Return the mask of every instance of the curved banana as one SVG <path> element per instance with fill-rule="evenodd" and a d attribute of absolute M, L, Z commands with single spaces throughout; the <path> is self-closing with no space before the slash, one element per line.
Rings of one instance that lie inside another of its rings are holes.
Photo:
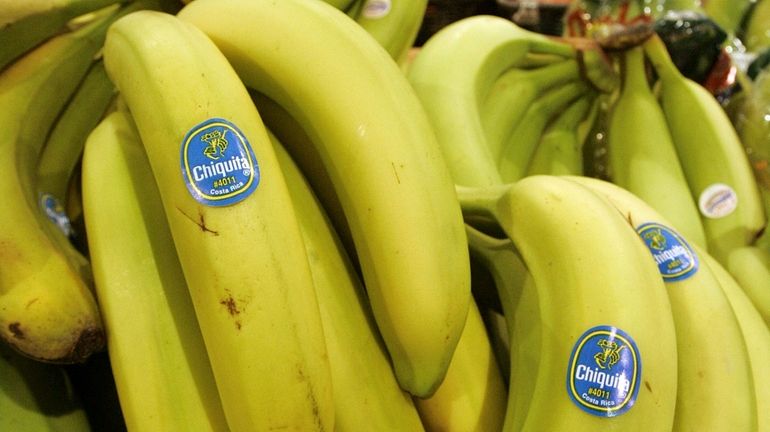
<path fill-rule="evenodd" d="M 622 59 L 623 83 L 620 94 L 611 107 L 607 137 L 609 160 L 609 172 L 612 182 L 631 192 L 649 204 L 681 230 L 682 234 L 692 243 L 705 247 L 706 239 L 696 202 L 693 198 L 680 159 L 687 157 L 682 154 L 678 155 L 663 112 L 648 83 L 644 53 L 641 47 L 634 47 L 624 52 Z"/>
<path fill-rule="evenodd" d="M 754 430 L 757 416 L 750 359 L 747 346 L 751 341 L 745 340 L 737 317 L 717 278 L 703 261 L 705 254 L 699 246 L 689 244 L 686 237 L 678 233 L 678 228 L 666 220 L 648 204 L 630 192 L 609 182 L 585 177 L 566 177 L 605 197 L 627 220 L 647 246 L 665 282 L 674 320 L 677 340 L 677 401 L 673 430 Z M 743 390 L 726 399 L 723 393 L 725 387 Z"/>
<path fill-rule="evenodd" d="M 744 246 L 732 250 L 727 257 L 727 262 L 723 265 L 737 281 L 769 327 L 770 327 L 770 250 L 756 246 Z"/>
<path fill-rule="evenodd" d="M 400 386 L 419 398 L 431 395 L 443 379 L 465 322 L 470 296 L 469 262 L 462 218 L 451 178 L 423 109 L 398 65 L 350 18 L 324 2 L 252 0 L 196 0 L 180 11 L 178 17 L 201 28 L 219 45 L 244 83 L 274 100 L 299 121 L 315 146 L 342 205 L 377 324 L 393 362 Z M 254 25 L 262 29 L 262 38 L 246 37 Z M 299 25 L 303 32 L 293 31 Z"/>
<path fill-rule="evenodd" d="M 401 64 L 406 60 L 407 54 L 412 47 L 418 35 L 429 0 L 363 0 L 363 3 L 354 18 L 358 24 L 368 32 L 389 54 L 397 63 Z"/>
<path fill-rule="evenodd" d="M 514 182 L 525 176 L 541 137 L 548 124 L 574 101 L 590 93 L 587 85 L 581 81 L 574 81 L 552 89 L 548 90 L 528 106 L 521 119 L 510 132 L 497 156 L 497 167 L 503 182 Z"/>
<path fill-rule="evenodd" d="M 119 110 L 111 113 L 92 130 L 85 144 L 82 169 L 82 191 L 90 258 L 94 274 L 96 293 L 107 331 L 108 351 L 124 421 L 129 430 L 228 431 L 228 427 L 186 282 L 184 278 L 151 169 L 138 135 L 126 114 Z"/>
<path fill-rule="evenodd" d="M 135 121 L 149 159 L 204 340 L 229 427 L 233 431 L 277 429 L 332 430 L 335 422 L 329 365 L 311 273 L 292 202 L 266 130 L 241 80 L 211 40 L 195 26 L 163 12 L 141 11 L 122 18 L 110 27 L 103 50 L 105 66 Z"/>
<path fill-rule="evenodd" d="M 542 97 L 546 90 L 580 79 L 580 73 L 577 60 L 569 59 L 532 69 L 518 68 L 511 68 L 502 73 L 494 82 L 480 104 L 479 113 L 487 144 L 494 158 L 500 153 L 503 143 L 513 128 L 518 125 L 527 109 L 537 98 Z"/>
<path fill-rule="evenodd" d="M 756 0 L 751 6 L 747 13 L 745 25 L 740 34 L 741 38 L 749 52 L 760 53 L 769 48 L 770 48 L 770 34 L 768 31 L 768 22 L 770 19 L 770 1 L 764 0 Z"/>
<path fill-rule="evenodd" d="M 746 342 L 751 365 L 756 403 L 757 421 L 757 431 L 764 432 L 770 431 L 770 412 L 767 408 L 770 404 L 770 388 L 767 384 L 770 380 L 770 329 L 750 299 L 738 283 L 722 265 L 709 255 L 703 255 L 704 265 L 708 265 L 719 281 L 736 315 Z"/>
<path fill-rule="evenodd" d="M 480 118 L 479 107 L 499 76 L 507 70 L 526 63 L 530 54 L 551 54 L 568 59 L 574 59 L 576 55 L 574 48 L 570 45 L 521 28 L 509 20 L 499 17 L 480 15 L 462 19 L 446 26 L 430 37 L 423 45 L 409 67 L 408 78 L 428 116 L 435 132 L 440 146 L 456 184 L 468 186 L 483 186 L 501 183 L 495 163 L 495 154 L 487 147 L 484 127 Z M 567 64 L 564 73 L 569 78 L 574 72 L 575 64 Z"/>
<path fill-rule="evenodd" d="M 574 101 L 553 119 L 551 123 L 546 126 L 535 149 L 525 175 L 549 174 L 554 175 L 580 175 L 583 171 L 582 142 L 578 129 L 580 124 L 586 119 L 595 103 L 594 98 L 589 95 L 588 97 L 580 97 Z"/>
<path fill-rule="evenodd" d="M 29 0 L 25 1 L 5 0 L 0 0 L 0 70 L 32 49 L 39 44 L 65 30 L 68 22 L 77 17 L 117 3 L 123 3 L 128 0 Z"/>
<path fill-rule="evenodd" d="M 335 431 L 358 431 L 364 424 L 370 430 L 423 431 L 423 426 L 410 396 L 399 387 L 365 295 L 364 287 L 326 214 L 310 185 L 281 142 L 272 134 L 274 147 L 294 205 L 311 268 L 323 324 L 331 371 L 335 410 Z"/>
<path fill-rule="evenodd" d="M 35 185 L 35 168 L 48 131 L 52 128 L 56 118 L 87 72 L 103 42 L 106 29 L 120 15 L 142 6 L 137 5 L 108 13 L 76 31 L 57 36 L 32 51 L 3 71 L 0 77 L 0 106 L 7 107 L 0 112 L 0 120 L 3 130 L 0 140 L 0 150 L 3 154 L 0 164 L 5 180 L 0 188 L 4 201 L 4 209 L 0 214 L 0 222 L 9 228 L 1 233 L 3 270 L 0 274 L 0 337 L 20 351 L 31 357 L 52 362 L 77 362 L 85 360 L 91 353 L 103 349 L 104 333 L 96 302 L 88 285 L 71 260 L 73 248 L 54 236 L 64 237 L 60 231 L 48 228 L 49 222 L 39 209 Z"/>
<path fill-rule="evenodd" d="M 507 396 L 506 386 L 496 358 L 480 311 L 475 301 L 472 300 L 465 326 L 446 375 L 442 383 L 431 397 L 426 399 L 415 398 L 415 404 L 427 431 L 458 432 L 480 432 L 501 430 L 505 416 Z"/>
<path fill-rule="evenodd" d="M 728 253 L 735 248 L 752 244 L 766 225 L 766 218 L 759 190 L 743 146 L 727 114 L 711 93 L 703 87 L 681 74 L 668 54 L 664 43 L 656 34 L 643 44 L 645 52 L 659 76 L 661 105 L 682 167 L 694 200 L 698 203 L 707 242 L 707 251 L 724 265 Z"/>
<path fill-rule="evenodd" d="M 754 0 L 708 0 L 703 2 L 702 9 L 717 24 L 728 33 L 735 35 L 741 30 L 742 23 L 745 19 L 745 15 L 756 1 Z"/>
<path fill-rule="evenodd" d="M 676 344 L 673 317 L 662 279 L 646 248 L 621 214 L 604 199 L 582 186 L 555 176 L 529 176 L 514 183 L 495 200 L 487 198 L 486 208 L 510 238 L 532 276 L 532 281 L 523 283 L 518 305 L 529 305 L 531 327 L 513 329 L 512 342 L 520 334 L 527 335 L 535 343 L 518 345 L 536 350 L 511 354 L 512 368 L 521 360 L 526 364 L 528 355 L 538 370 L 529 372 L 531 378 L 515 384 L 513 370 L 509 397 L 519 398 L 526 406 L 519 417 L 514 416 L 510 403 L 504 430 L 518 430 L 517 423 L 526 431 L 569 431 L 610 429 L 617 430 L 671 430 L 676 399 Z"/>
<path fill-rule="evenodd" d="M 40 432 L 91 432 L 86 412 L 81 401 L 72 390 L 72 383 L 62 366 L 42 363 L 25 357 L 14 351 L 3 342 L 0 342 L 0 414 L 0 429 L 7 431 Z"/>

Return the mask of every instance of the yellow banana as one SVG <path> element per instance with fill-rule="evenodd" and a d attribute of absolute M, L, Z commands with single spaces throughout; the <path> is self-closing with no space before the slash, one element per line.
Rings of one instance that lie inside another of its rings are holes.
<path fill-rule="evenodd" d="M 158 187 L 166 216 L 195 310 L 229 427 L 232 431 L 277 429 L 298 430 L 333 430 L 334 416 L 330 373 L 319 311 L 305 249 L 288 191 L 266 130 L 242 82 L 215 44 L 195 26 L 163 12 L 139 11 L 114 22 L 107 35 L 103 54 L 106 70 L 120 92 L 136 124 Z"/>
<path fill-rule="evenodd" d="M 649 205 L 628 191 L 608 182 L 584 177 L 565 177 L 589 188 L 604 197 L 622 213 L 647 246 L 665 282 L 676 328 L 678 369 L 677 402 L 673 431 L 713 430 L 755 430 L 757 416 L 749 354 L 738 319 L 721 287 L 719 280 L 703 262 L 705 254 L 701 248 L 689 242 L 676 228 Z M 726 399 L 723 393 L 725 387 L 743 390 Z"/>
<path fill-rule="evenodd" d="M 676 344 L 673 317 L 662 279 L 648 251 L 620 213 L 602 198 L 584 187 L 555 176 L 529 176 L 500 191 L 481 198 L 471 206 L 485 208 L 510 238 L 532 276 L 531 282 L 524 280 L 518 303 L 530 306 L 527 313 L 534 320 L 527 328 L 513 326 L 511 363 L 513 369 L 518 363 L 537 365 L 537 370 L 526 370 L 530 378 L 516 383 L 516 372 L 512 370 L 509 397 L 521 400 L 526 407 L 515 416 L 510 400 L 504 430 L 544 431 L 615 430 L 671 430 L 676 399 Z M 514 345 L 518 333 L 534 343 Z M 525 351 L 529 346 L 537 352 Z M 518 345 L 520 353 L 512 352 Z"/>
<path fill-rule="evenodd" d="M 3 270 L 0 274 L 0 337 L 28 356 L 50 362 L 76 362 L 85 360 L 90 354 L 103 348 L 104 334 L 97 306 L 87 282 L 73 265 L 73 247 L 55 236 L 64 237 L 60 231 L 49 229 L 49 221 L 39 210 L 35 184 L 35 169 L 47 132 L 52 128 L 57 116 L 88 70 L 95 54 L 101 47 L 107 27 L 120 15 L 142 6 L 138 5 L 101 14 L 95 20 L 75 31 L 58 36 L 35 49 L 3 71 L 0 81 L 0 117 L 3 132 L 0 138 L 0 149 L 4 156 L 0 161 L 0 166 L 6 179 L 0 188 L 5 203 L 0 222 L 9 228 L 1 234 Z"/>
<path fill-rule="evenodd" d="M 766 218 L 758 187 L 742 143 L 723 108 L 710 92 L 700 85 L 681 74 L 668 54 L 664 42 L 656 35 L 652 35 L 643 46 L 659 77 L 660 96 L 664 114 L 688 184 L 694 199 L 698 204 L 707 242 L 707 251 L 724 265 L 731 249 L 752 244 L 766 225 Z"/>
<path fill-rule="evenodd" d="M 335 431 L 358 431 L 365 425 L 370 430 L 423 431 L 423 426 L 410 396 L 399 387 L 386 351 L 370 310 L 364 288 L 324 210 L 304 176 L 282 144 L 275 136 L 271 135 L 280 166 L 284 174 L 297 215 L 306 248 L 320 308 L 331 371 L 335 410 Z"/>
<path fill-rule="evenodd" d="M 723 265 L 737 281 L 769 327 L 770 327 L 770 250 L 757 246 L 744 246 L 732 250 L 727 257 L 727 262 Z"/>
<path fill-rule="evenodd" d="M 396 62 L 352 19 L 324 2 L 292 0 L 195 0 L 179 12 L 178 17 L 201 28 L 214 40 L 248 86 L 277 102 L 301 124 L 315 146 L 344 211 L 377 324 L 393 362 L 400 386 L 420 398 L 431 395 L 443 378 L 465 322 L 470 296 L 469 261 L 461 214 L 450 175 L 422 107 Z M 253 38 L 247 35 L 256 25 L 263 37 Z"/>
<path fill-rule="evenodd" d="M 620 94 L 611 107 L 607 137 L 607 144 L 609 156 L 609 172 L 612 182 L 631 192 L 649 204 L 681 230 L 682 235 L 693 243 L 705 248 L 706 240 L 696 202 L 693 198 L 680 160 L 684 155 L 678 155 L 663 112 L 648 83 L 644 53 L 641 47 L 634 47 L 624 52 L 622 57 L 623 83 Z"/>
<path fill-rule="evenodd" d="M 429 0 L 363 0 L 363 3 L 354 17 L 357 23 L 367 31 L 389 54 L 398 64 L 403 64 L 417 37 Z"/>
<path fill-rule="evenodd" d="M 129 430 L 228 431 L 227 424 L 191 299 L 169 230 L 154 178 L 137 132 L 126 114 L 115 110 L 96 126 L 87 138 L 83 157 L 82 176 L 83 201 L 89 249 L 98 300 L 107 331 L 108 352 L 124 420 Z"/>

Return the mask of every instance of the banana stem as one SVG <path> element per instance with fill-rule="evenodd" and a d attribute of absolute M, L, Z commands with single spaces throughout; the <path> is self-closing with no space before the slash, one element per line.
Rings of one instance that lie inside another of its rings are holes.
<path fill-rule="evenodd" d="M 459 200 L 462 212 L 465 217 L 479 217 L 497 220 L 496 209 L 497 201 L 506 193 L 509 188 L 508 184 L 497 185 L 484 187 L 477 187 L 458 185 L 455 186 L 458 200 Z"/>
<path fill-rule="evenodd" d="M 651 62 L 656 72 L 663 79 L 672 78 L 682 74 L 680 72 L 672 60 L 665 44 L 661 38 L 657 34 L 653 34 L 649 39 L 642 44 L 642 48 L 647 57 Z"/>

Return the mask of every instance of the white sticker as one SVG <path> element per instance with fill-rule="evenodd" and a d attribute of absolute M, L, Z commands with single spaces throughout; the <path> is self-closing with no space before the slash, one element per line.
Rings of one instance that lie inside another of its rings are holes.
<path fill-rule="evenodd" d="M 391 0 L 367 0 L 363 7 L 362 13 L 363 17 L 370 19 L 377 19 L 382 18 L 388 15 L 391 9 Z"/>
<path fill-rule="evenodd" d="M 736 209 L 738 202 L 738 198 L 736 192 L 728 185 L 721 183 L 716 183 L 706 188 L 701 194 L 699 198 L 699 208 L 701 212 L 705 217 L 715 219 L 724 217 L 730 214 Z"/>

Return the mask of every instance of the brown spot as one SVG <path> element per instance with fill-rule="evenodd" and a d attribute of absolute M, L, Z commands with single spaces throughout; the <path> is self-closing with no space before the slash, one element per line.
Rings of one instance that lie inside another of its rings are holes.
<path fill-rule="evenodd" d="M 19 322 L 14 322 L 10 324 L 9 323 L 8 328 L 15 338 L 20 339 L 24 339 L 25 337 L 24 332 L 21 330 Z"/>
<path fill-rule="evenodd" d="M 201 209 L 198 209 L 198 218 L 196 219 L 186 213 L 181 209 L 177 206 L 177 210 L 181 213 L 187 218 L 198 226 L 203 232 L 207 232 L 217 236 L 219 235 L 218 231 L 213 230 L 206 226 L 205 221 L 204 215 Z"/>
<path fill-rule="evenodd" d="M 28 309 L 30 306 L 39 300 L 39 298 L 34 298 L 27 302 L 26 306 L 24 307 Z"/>
<path fill-rule="evenodd" d="M 235 301 L 232 296 L 228 294 L 228 297 L 224 299 L 220 300 L 220 304 L 224 306 L 227 310 L 230 315 L 233 316 L 240 314 L 240 310 L 239 310 Z"/>
<path fill-rule="evenodd" d="M 646 388 L 649 392 L 652 392 L 652 389 L 650 384 L 649 381 L 644 381 L 644 384 Z"/>

